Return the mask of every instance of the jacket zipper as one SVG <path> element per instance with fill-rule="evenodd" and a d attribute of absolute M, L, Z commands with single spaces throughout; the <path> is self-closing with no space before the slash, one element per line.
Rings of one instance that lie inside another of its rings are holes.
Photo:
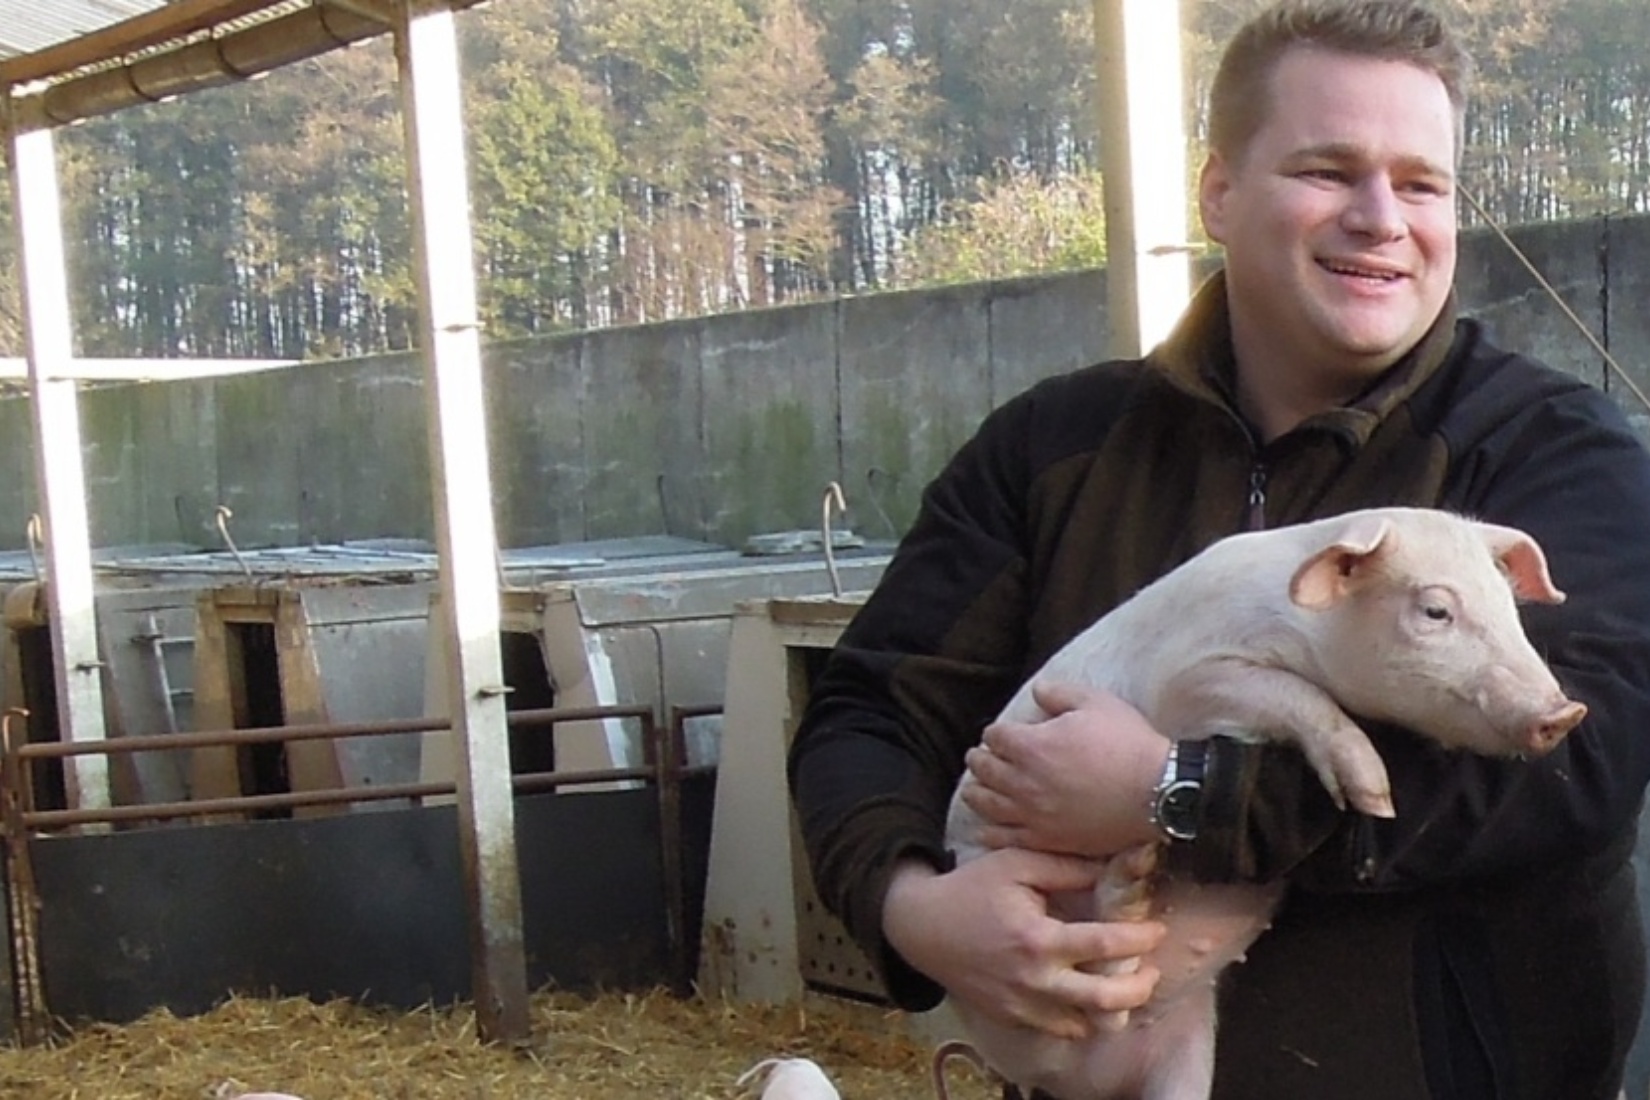
<path fill-rule="evenodd" d="M 1251 466 L 1249 477 L 1249 488 L 1245 512 L 1245 531 L 1258 531 L 1264 529 L 1266 525 L 1265 506 L 1268 471 L 1264 463 L 1257 460 Z"/>
<path fill-rule="evenodd" d="M 1258 531 L 1266 528 L 1266 499 L 1269 471 L 1264 461 L 1257 458 L 1251 463 L 1244 519 L 1245 531 Z M 1374 882 L 1379 870 L 1374 851 L 1373 820 L 1362 817 L 1354 829 L 1352 838 L 1355 878 L 1360 884 L 1368 886 Z"/>

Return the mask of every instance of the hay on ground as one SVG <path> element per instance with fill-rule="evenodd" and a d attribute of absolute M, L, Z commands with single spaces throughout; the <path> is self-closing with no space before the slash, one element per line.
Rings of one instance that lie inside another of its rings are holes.
<path fill-rule="evenodd" d="M 680 998 L 660 991 L 586 998 L 564 993 L 542 992 L 531 999 L 532 1036 L 519 1050 L 477 1042 L 474 1011 L 466 1006 L 401 1013 L 339 1001 L 319 1005 L 303 999 L 233 998 L 203 1016 L 181 1019 L 161 1010 L 128 1025 L 85 1024 L 40 1047 L 0 1047 L 0 1095 L 12 1100 L 226 1100 L 248 1091 L 279 1091 L 322 1100 L 732 1100 L 735 1078 L 762 1058 L 782 1055 L 811 1057 L 828 1071 L 845 1100 L 922 1100 L 932 1096 L 929 1049 L 892 1010 L 812 995 L 792 1005 L 762 1006 Z M 1001 1095 L 964 1063 L 949 1064 L 952 1100 L 994 1100 Z"/>

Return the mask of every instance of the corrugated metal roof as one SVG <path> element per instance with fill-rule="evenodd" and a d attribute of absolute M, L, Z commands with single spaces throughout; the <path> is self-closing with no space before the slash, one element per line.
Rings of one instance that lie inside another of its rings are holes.
<path fill-rule="evenodd" d="M 0 0 L 0 60 L 35 52 L 166 6 L 169 0 Z"/>
<path fill-rule="evenodd" d="M 322 0 L 0 0 L 0 84 L 28 85 L 38 80 L 52 83 L 180 49 L 203 38 L 226 36 L 312 6 Z"/>

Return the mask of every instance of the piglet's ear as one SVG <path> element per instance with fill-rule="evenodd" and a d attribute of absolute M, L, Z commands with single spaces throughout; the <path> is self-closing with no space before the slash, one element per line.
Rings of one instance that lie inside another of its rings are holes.
<path fill-rule="evenodd" d="M 1544 553 L 1533 537 L 1519 529 L 1476 522 L 1477 528 L 1489 549 L 1505 570 L 1516 594 L 1521 599 L 1550 604 L 1562 603 L 1566 597 L 1553 583 Z"/>
<path fill-rule="evenodd" d="M 1290 585 L 1290 598 L 1295 604 L 1309 610 L 1325 610 L 1346 597 L 1369 575 L 1368 567 L 1381 551 L 1391 532 L 1391 524 L 1386 518 L 1372 516 L 1351 516 L 1331 544 L 1313 554 L 1295 572 Z"/>

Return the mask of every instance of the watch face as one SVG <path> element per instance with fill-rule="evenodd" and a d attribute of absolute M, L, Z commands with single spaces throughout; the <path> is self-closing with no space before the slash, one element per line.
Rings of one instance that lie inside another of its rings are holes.
<path fill-rule="evenodd" d="M 1163 831 L 1175 839 L 1194 839 L 1197 834 L 1198 816 L 1201 800 L 1201 784 L 1193 781 L 1180 781 L 1170 785 L 1161 795 L 1158 805 L 1158 818 Z"/>

